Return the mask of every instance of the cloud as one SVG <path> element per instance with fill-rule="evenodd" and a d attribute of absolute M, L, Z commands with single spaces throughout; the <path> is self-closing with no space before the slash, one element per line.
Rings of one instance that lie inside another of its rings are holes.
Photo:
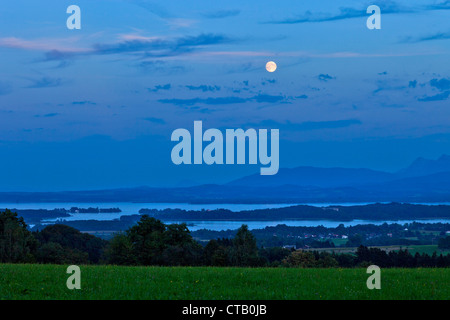
<path fill-rule="evenodd" d="M 306 131 L 310 130 L 327 129 L 332 129 L 348 127 L 354 125 L 359 125 L 363 123 L 360 120 L 356 119 L 344 119 L 346 120 L 324 121 L 314 121 L 304 122 L 297 125 L 294 125 L 295 130 L 301 130 Z"/>
<path fill-rule="evenodd" d="M 36 59 L 35 62 L 40 62 L 59 61 L 59 64 L 54 68 L 61 68 L 69 66 L 72 63 L 67 60 L 80 56 L 90 54 L 93 49 L 73 46 L 73 44 L 79 40 L 75 37 L 60 39 L 44 39 L 28 40 L 12 37 L 7 38 L 0 38 L 0 47 L 12 48 L 17 49 L 33 51 L 44 51 L 44 58 Z"/>
<path fill-rule="evenodd" d="M 190 28 L 194 26 L 194 25 L 198 23 L 198 21 L 190 19 L 178 18 L 169 18 L 171 19 L 166 19 L 166 23 L 173 29 L 182 28 Z"/>
<path fill-rule="evenodd" d="M 204 13 L 203 16 L 210 19 L 219 19 L 236 16 L 240 14 L 241 11 L 236 9 L 234 10 L 221 10 L 212 12 Z"/>
<path fill-rule="evenodd" d="M 75 101 L 71 103 L 73 104 L 71 105 L 96 105 L 96 103 L 95 102 L 87 101 Z"/>
<path fill-rule="evenodd" d="M 164 85 L 157 85 L 152 88 L 150 88 L 146 89 L 150 92 L 157 92 L 161 90 L 170 90 L 171 88 L 171 84 L 166 84 Z"/>
<path fill-rule="evenodd" d="M 156 3 L 151 1 L 141 0 L 132 0 L 128 2 L 130 2 L 145 9 L 150 12 L 161 18 L 168 18 L 172 16 L 167 9 L 160 5 Z"/>
<path fill-rule="evenodd" d="M 436 88 L 441 91 L 450 90 L 450 79 L 443 78 L 441 79 L 433 79 L 429 82 L 431 86 Z"/>
<path fill-rule="evenodd" d="M 84 56 L 122 54 L 138 54 L 145 58 L 172 57 L 191 53 L 209 46 L 234 42 L 235 40 L 221 34 L 203 33 L 195 36 L 165 37 L 149 37 L 133 34 L 120 35 L 119 41 L 110 43 L 96 43 L 87 48 L 78 48 L 64 45 L 69 39 L 37 40 L 25 40 L 17 38 L 0 38 L 0 47 L 4 47 L 36 51 L 44 51 L 44 57 L 37 62 L 56 61 L 64 61 Z M 62 67 L 67 64 L 61 64 Z"/>
<path fill-rule="evenodd" d="M 434 4 L 432 4 L 425 6 L 425 10 L 450 10 L 450 1 L 448 0 L 447 0 L 440 3 Z"/>
<path fill-rule="evenodd" d="M 261 85 L 266 85 L 267 83 L 271 84 L 275 84 L 277 81 L 274 79 L 267 79 L 263 81 L 262 80 Z"/>
<path fill-rule="evenodd" d="M 272 24 L 295 24 L 317 22 L 325 22 L 336 21 L 355 18 L 368 17 L 367 10 L 368 5 L 360 8 L 344 7 L 339 8 L 339 13 L 335 14 L 317 13 L 312 13 L 311 11 L 307 11 L 303 14 L 290 18 L 288 18 L 266 22 Z M 410 12 L 414 12 L 414 10 L 399 6 L 398 4 L 392 1 L 388 1 L 380 2 L 380 1 L 376 4 L 380 7 L 382 14 L 390 14 Z"/>
<path fill-rule="evenodd" d="M 84 52 L 88 49 L 74 47 L 73 43 L 78 39 L 73 37 L 61 39 L 45 39 L 27 40 L 14 37 L 8 37 L 6 38 L 0 38 L 0 47 L 13 48 L 27 50 L 51 51 L 62 52 Z M 65 45 L 69 43 L 71 45 Z"/>
<path fill-rule="evenodd" d="M 443 101 L 448 99 L 450 95 L 450 79 L 446 78 L 443 78 L 439 79 L 435 78 L 430 80 L 428 83 L 431 87 L 436 89 L 431 89 L 434 91 L 438 90 L 440 93 L 430 96 L 424 96 L 421 98 L 416 99 L 421 102 Z M 427 84 L 423 83 L 425 84 L 421 84 L 421 86 L 425 86 Z"/>
<path fill-rule="evenodd" d="M 427 36 L 415 37 L 408 37 L 400 41 L 402 43 L 414 43 L 427 41 L 440 40 L 446 40 L 450 39 L 450 32 L 440 32 L 438 33 L 432 34 Z"/>
<path fill-rule="evenodd" d="M 251 100 L 253 100 L 257 102 L 258 103 L 275 103 L 283 101 L 287 99 L 283 96 L 279 95 L 278 96 L 265 94 L 259 94 L 259 95 L 252 97 Z"/>
<path fill-rule="evenodd" d="M 448 91 L 432 96 L 426 96 L 422 98 L 419 98 L 418 101 L 425 102 L 436 101 L 440 101 L 447 100 L 448 99 L 450 95 L 450 91 Z"/>
<path fill-rule="evenodd" d="M 151 60 L 149 61 L 143 61 L 138 64 L 137 67 L 147 73 L 162 73 L 171 74 L 183 72 L 185 71 L 185 67 L 177 65 L 173 65 L 161 60 Z"/>
<path fill-rule="evenodd" d="M 219 105 L 238 104 L 250 102 L 263 103 L 286 103 L 293 99 L 293 97 L 287 98 L 285 96 L 277 95 L 259 94 L 252 97 L 247 98 L 237 97 L 236 96 L 212 98 L 213 97 L 203 98 L 179 99 L 162 99 L 158 100 L 158 102 L 167 104 L 171 104 L 181 106 L 192 106 L 197 104 L 214 105 Z"/>
<path fill-rule="evenodd" d="M 220 44 L 232 42 L 233 40 L 230 38 L 226 36 L 218 34 L 202 34 L 198 36 L 187 36 L 176 39 L 175 43 L 177 47 L 185 47 L 200 46 Z"/>
<path fill-rule="evenodd" d="M 132 3 L 143 8 L 151 13 L 155 15 L 166 23 L 169 27 L 174 28 L 188 28 L 198 22 L 195 20 L 177 17 L 175 16 L 164 7 L 154 1 L 142 0 L 128 0 Z"/>
<path fill-rule="evenodd" d="M 277 128 L 284 131 L 307 131 L 325 129 L 333 129 L 349 127 L 349 126 L 362 124 L 361 120 L 355 119 L 346 119 L 342 120 L 322 121 L 310 121 L 299 123 L 293 123 L 289 121 L 283 122 L 279 122 L 271 120 L 265 120 L 257 124 L 250 124 L 247 126 L 252 127 Z"/>
<path fill-rule="evenodd" d="M 151 117 L 146 117 L 148 118 L 144 118 L 144 120 L 157 124 L 166 124 L 166 123 L 163 119 L 159 118 Z"/>
<path fill-rule="evenodd" d="M 185 87 L 192 91 L 195 91 L 200 90 L 204 92 L 212 92 L 221 90 L 221 87 L 219 86 L 201 85 L 197 86 L 187 85 Z"/>
<path fill-rule="evenodd" d="M 418 80 L 413 80 L 415 81 L 409 81 L 408 87 L 411 88 L 416 88 L 418 82 L 416 81 Z"/>
<path fill-rule="evenodd" d="M 318 77 L 319 80 L 325 82 L 329 81 L 330 80 L 336 79 L 336 78 L 331 76 L 328 74 L 320 74 Z"/>
<path fill-rule="evenodd" d="M 44 77 L 43 78 L 35 80 L 32 80 L 33 83 L 30 85 L 25 88 L 42 88 L 57 87 L 61 85 L 62 84 L 62 80 L 60 78 L 56 78 Z"/>
<path fill-rule="evenodd" d="M 111 54 L 134 53 L 142 53 L 144 57 L 169 57 L 189 53 L 201 47 L 233 42 L 233 40 L 223 35 L 217 34 L 201 34 L 197 36 L 187 36 L 171 39 L 154 37 L 126 40 L 110 44 L 102 44 L 98 43 L 93 46 L 94 50 L 92 54 L 104 55 Z"/>
<path fill-rule="evenodd" d="M 44 53 L 44 57 L 37 62 L 61 61 L 61 63 L 56 67 L 60 68 L 68 66 L 71 60 L 82 57 L 109 55 L 138 55 L 143 60 L 136 66 L 148 72 L 167 72 L 171 73 L 184 71 L 185 67 L 168 64 L 161 59 L 190 54 L 203 49 L 206 47 L 221 44 L 231 43 L 235 40 L 224 35 L 216 34 L 202 34 L 195 36 L 187 36 L 174 38 L 158 37 L 148 37 L 131 34 L 120 36 L 120 41 L 109 43 L 99 43 L 93 44 L 91 48 L 83 50 L 71 51 L 65 51 L 53 49 Z M 156 61 L 155 58 L 162 58 Z"/>
<path fill-rule="evenodd" d="M 373 91 L 373 94 L 376 94 L 383 91 L 401 91 L 407 88 L 406 86 L 398 85 L 390 85 L 385 83 L 387 82 L 379 82 L 378 87 L 377 89 Z M 409 87 L 411 84 L 410 82 Z"/>
<path fill-rule="evenodd" d="M 247 62 L 245 63 L 240 63 L 236 65 L 235 64 L 227 66 L 226 69 L 227 74 L 241 73 L 245 73 L 260 69 L 260 66 L 256 66 L 251 62 Z"/>
<path fill-rule="evenodd" d="M 42 115 L 37 114 L 39 115 L 35 115 L 35 117 L 40 118 L 40 117 L 47 118 L 54 117 L 59 115 L 59 113 L 50 113 Z"/>
<path fill-rule="evenodd" d="M 44 51 L 44 56 L 35 62 L 41 62 L 60 61 L 56 68 L 67 67 L 74 59 L 98 55 L 127 55 L 141 60 L 135 66 L 147 72 L 179 73 L 185 71 L 185 67 L 171 64 L 165 64 L 168 58 L 179 56 L 200 57 L 216 57 L 221 59 L 225 56 L 246 57 L 258 57 L 274 55 L 274 52 L 256 51 L 218 51 L 210 50 L 211 46 L 234 43 L 240 40 L 220 34 L 208 33 L 203 33 L 195 36 L 164 37 L 146 36 L 138 34 L 119 34 L 118 41 L 106 43 L 97 43 L 89 47 L 74 48 L 73 43 L 76 39 L 70 42 L 72 47 L 63 45 L 67 39 L 45 40 L 43 44 L 38 40 L 29 41 L 20 39 L 16 39 L 11 43 L 0 37 L 0 47 L 9 46 L 25 50 L 31 50 Z M 289 57 L 316 58 L 345 58 L 368 57 L 394 57 L 424 55 L 421 53 L 408 51 L 407 53 L 385 54 L 370 54 L 354 52 L 338 52 L 322 54 L 303 52 L 287 52 L 282 55 Z M 259 69 L 260 65 L 256 66 L 251 62 L 239 64 L 228 65 L 227 73 L 243 73 Z"/>
<path fill-rule="evenodd" d="M 221 97 L 217 98 L 202 98 L 180 99 L 161 99 L 157 101 L 165 104 L 171 104 L 181 106 L 190 106 L 198 104 L 215 105 L 220 105 L 233 104 L 244 103 L 248 101 L 248 99 L 237 97 Z"/>
<path fill-rule="evenodd" d="M 63 51 L 54 49 L 49 51 L 44 54 L 44 61 L 66 60 L 72 58 L 76 55 L 76 52 L 68 51 Z"/>
<path fill-rule="evenodd" d="M 369 16 L 366 11 L 370 4 L 368 3 L 361 8 L 343 7 L 339 8 L 339 12 L 335 14 L 323 13 L 314 13 L 310 11 L 306 11 L 305 13 L 289 18 L 285 18 L 280 20 L 276 20 L 265 22 L 271 24 L 295 24 L 317 22 L 326 22 L 357 18 L 367 17 Z M 398 4 L 394 1 L 389 0 L 379 1 L 375 4 L 379 6 L 383 15 L 389 14 L 414 13 L 424 11 L 446 10 L 450 10 L 450 1 L 447 0 L 440 3 L 413 7 L 406 7 Z"/>

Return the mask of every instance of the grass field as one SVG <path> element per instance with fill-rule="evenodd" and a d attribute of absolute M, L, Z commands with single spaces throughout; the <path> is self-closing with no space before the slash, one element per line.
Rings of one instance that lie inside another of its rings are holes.
<path fill-rule="evenodd" d="M 437 245 L 416 245 L 418 246 L 412 245 L 414 246 L 408 246 L 409 253 L 410 252 L 413 256 L 417 252 L 421 254 L 424 253 L 430 255 L 431 255 L 435 252 L 439 255 L 441 254 L 446 255 L 450 254 L 450 250 L 443 250 L 439 249 Z"/>
<path fill-rule="evenodd" d="M 370 290 L 365 286 L 368 275 L 365 269 L 335 269 L 237 268 L 175 267 L 128 267 L 106 266 L 81 266 L 81 290 L 69 290 L 66 286 L 67 275 L 65 266 L 45 265 L 18 265 L 2 264 L 0 268 L 0 299 L 212 299 L 383 299 L 450 299 L 450 269 L 383 269 L 381 275 L 381 290 Z"/>
<path fill-rule="evenodd" d="M 431 255 L 435 252 L 439 255 L 441 254 L 446 255 L 450 254 L 450 250 L 443 250 L 439 249 L 437 245 L 414 245 L 406 246 L 395 245 L 391 246 L 371 246 L 371 247 L 380 249 L 388 252 L 393 251 L 397 251 L 401 249 L 403 250 L 407 249 L 413 256 L 417 252 L 421 254 L 423 253 Z M 336 247 L 334 248 L 316 248 L 306 249 L 306 251 L 323 251 L 331 253 L 356 253 L 357 249 L 356 247 Z"/>

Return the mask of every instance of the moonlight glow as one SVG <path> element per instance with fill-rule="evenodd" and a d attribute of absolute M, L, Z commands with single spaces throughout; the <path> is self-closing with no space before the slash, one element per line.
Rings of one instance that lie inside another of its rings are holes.
<path fill-rule="evenodd" d="M 275 62 L 271 61 L 267 62 L 266 66 L 266 70 L 269 72 L 274 72 L 277 68 L 277 66 Z"/>

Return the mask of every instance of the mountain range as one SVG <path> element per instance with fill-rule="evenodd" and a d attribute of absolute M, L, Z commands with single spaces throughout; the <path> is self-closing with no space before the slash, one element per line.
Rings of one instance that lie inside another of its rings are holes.
<path fill-rule="evenodd" d="M 440 180 L 437 174 L 446 172 L 450 173 L 450 156 L 446 155 L 442 155 L 438 160 L 430 160 L 422 158 L 416 159 L 410 166 L 395 173 L 391 173 L 361 168 L 327 168 L 309 167 L 281 168 L 277 174 L 272 176 L 263 176 L 258 174 L 247 176 L 230 182 L 226 185 L 233 186 L 250 186 L 271 187 L 288 185 L 318 187 L 323 188 L 350 187 L 355 187 L 389 183 L 395 184 L 400 183 L 406 178 L 419 178 L 417 182 L 424 180 L 435 179 Z M 417 185 L 414 179 L 406 180 Z M 431 177 L 426 179 L 427 175 Z"/>
<path fill-rule="evenodd" d="M 277 175 L 271 176 L 252 175 L 241 178 L 222 185 L 203 185 L 166 188 L 140 187 L 136 188 L 84 191 L 50 192 L 0 192 L 0 202 L 154 202 L 161 203 L 172 202 L 201 203 L 309 203 L 318 202 L 322 203 L 365 202 L 450 202 L 450 156 L 442 155 L 438 160 L 431 160 L 418 158 L 409 166 L 397 172 L 392 173 L 361 168 L 327 168 L 309 167 L 281 168 Z"/>

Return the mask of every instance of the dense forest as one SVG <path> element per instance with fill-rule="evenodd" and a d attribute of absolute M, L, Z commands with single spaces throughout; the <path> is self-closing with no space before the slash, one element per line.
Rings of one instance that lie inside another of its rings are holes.
<path fill-rule="evenodd" d="M 139 222 L 122 233 L 117 233 L 109 242 L 64 225 L 50 225 L 39 231 L 30 232 L 23 218 L 12 212 L 8 210 L 0 213 L 0 263 L 37 263 L 72 264 L 154 265 L 167 266 L 245 266 L 258 267 L 262 266 L 279 267 L 354 267 L 375 264 L 381 267 L 450 267 L 450 255 L 431 255 L 417 253 L 413 256 L 406 250 L 392 251 L 388 253 L 379 249 L 359 246 L 355 254 L 332 254 L 324 252 L 296 250 L 277 247 L 259 247 L 253 233 L 244 225 L 236 231 L 233 238 L 219 238 L 201 244 L 194 239 L 185 224 L 175 224 L 167 225 L 151 216 L 143 215 Z M 440 238 L 440 245 L 447 246 L 450 240 L 449 236 Z"/>
<path fill-rule="evenodd" d="M 423 205 L 403 203 L 392 203 L 384 204 L 379 203 L 375 204 L 350 206 L 336 206 L 320 207 L 305 205 L 301 205 L 279 208 L 254 210 L 235 212 L 225 209 L 211 210 L 189 211 L 178 209 L 166 209 L 162 210 L 154 209 L 141 209 L 139 213 L 148 215 L 158 219 L 165 220 L 247 220 L 257 221 L 290 219 L 295 220 L 325 220 L 348 221 L 357 219 L 366 220 L 399 220 L 422 219 L 450 219 L 450 206 L 446 205 Z"/>

